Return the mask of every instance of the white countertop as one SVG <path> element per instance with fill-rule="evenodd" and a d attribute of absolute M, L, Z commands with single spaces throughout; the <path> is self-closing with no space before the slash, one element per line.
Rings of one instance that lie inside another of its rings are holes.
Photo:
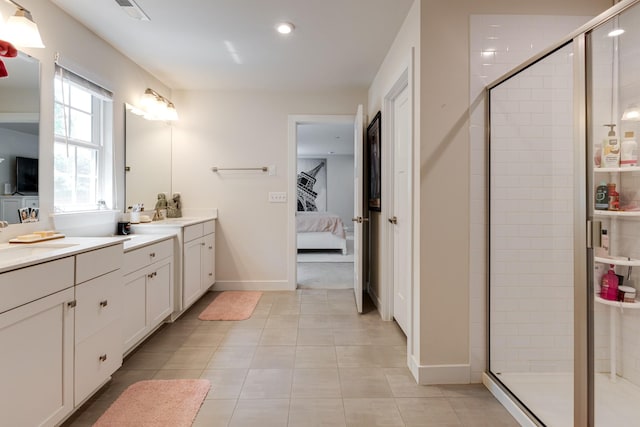
<path fill-rule="evenodd" d="M 169 228 L 184 227 L 208 221 L 217 219 L 217 214 L 212 216 L 196 217 L 191 217 L 169 218 L 164 220 L 147 222 L 143 223 L 131 223 L 131 227 L 165 227 Z"/>
<path fill-rule="evenodd" d="M 0 243 L 0 273 L 25 267 L 74 255 L 79 253 L 97 249 L 122 243 L 127 236 L 117 236 L 113 237 L 69 237 L 33 243 Z"/>

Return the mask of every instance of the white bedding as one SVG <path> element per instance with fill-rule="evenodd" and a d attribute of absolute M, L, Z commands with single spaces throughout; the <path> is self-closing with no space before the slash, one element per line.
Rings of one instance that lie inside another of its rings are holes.
<path fill-rule="evenodd" d="M 296 228 L 297 232 L 329 232 L 341 239 L 346 239 L 346 235 L 343 224 L 340 217 L 334 214 L 325 212 L 302 212 L 300 211 L 296 213 Z"/>

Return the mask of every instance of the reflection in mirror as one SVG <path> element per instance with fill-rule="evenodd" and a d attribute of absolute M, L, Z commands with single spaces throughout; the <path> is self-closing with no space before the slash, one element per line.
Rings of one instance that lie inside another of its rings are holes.
<path fill-rule="evenodd" d="M 37 160 L 39 152 L 40 66 L 39 61 L 19 51 L 18 57 L 12 58 L 2 58 L 10 76 L 0 80 L 0 160 L 0 219 L 13 224 L 20 222 L 19 210 L 32 209 L 36 214 L 39 205 L 37 188 L 38 178 Z M 16 158 L 20 158 L 23 167 L 16 167 Z M 31 170 L 24 169 L 27 164 L 31 166 Z"/>
<path fill-rule="evenodd" d="M 146 211 L 152 211 L 156 203 L 158 193 L 171 194 L 171 126 L 166 122 L 148 120 L 131 112 L 130 108 L 125 108 L 125 133 L 126 155 L 125 164 L 126 190 L 125 199 L 127 208 L 136 204 L 143 203 Z"/>

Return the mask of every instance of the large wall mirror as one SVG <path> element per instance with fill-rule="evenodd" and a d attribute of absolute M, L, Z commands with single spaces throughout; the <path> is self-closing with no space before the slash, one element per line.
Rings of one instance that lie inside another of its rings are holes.
<path fill-rule="evenodd" d="M 171 140 L 172 136 L 171 125 L 166 122 L 148 120 L 139 115 L 134 114 L 130 109 L 125 106 L 125 142 L 126 146 L 125 157 L 125 168 L 126 190 L 125 199 L 127 208 L 136 204 L 143 203 L 146 211 L 152 211 L 156 203 L 158 193 L 166 193 L 168 199 L 171 192 Z"/>
<path fill-rule="evenodd" d="M 27 209 L 37 210 L 39 205 L 38 198 L 38 180 L 40 89 L 40 64 L 38 60 L 21 52 L 14 58 L 2 58 L 8 72 L 9 76 L 0 80 L 0 219 L 13 224 L 20 223 L 19 211 Z"/>

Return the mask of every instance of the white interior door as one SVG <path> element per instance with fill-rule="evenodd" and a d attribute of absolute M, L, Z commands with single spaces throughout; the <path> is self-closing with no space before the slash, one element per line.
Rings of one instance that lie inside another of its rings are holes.
<path fill-rule="evenodd" d="M 407 87 L 406 86 L 394 101 L 394 127 L 393 132 L 394 140 L 393 177 L 393 215 L 390 221 L 393 225 L 393 283 L 394 295 L 393 308 L 394 318 L 406 335 L 409 309 L 410 276 L 411 272 L 410 253 L 410 167 L 411 163 L 410 150 L 410 106 Z"/>
<path fill-rule="evenodd" d="M 354 214 L 353 218 L 354 230 L 354 290 L 357 309 L 360 314 L 363 310 L 363 225 L 364 221 L 363 214 L 363 161 L 364 129 L 363 106 L 359 104 L 354 123 Z"/>

